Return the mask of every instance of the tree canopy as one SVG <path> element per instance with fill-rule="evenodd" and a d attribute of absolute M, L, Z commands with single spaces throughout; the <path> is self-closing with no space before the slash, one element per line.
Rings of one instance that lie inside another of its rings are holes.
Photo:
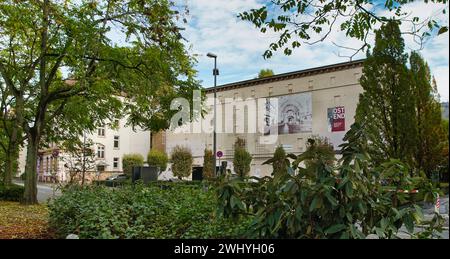
<path fill-rule="evenodd" d="M 275 75 L 274 71 L 270 69 L 264 69 L 260 70 L 260 71 L 258 75 L 258 78 L 262 79 L 261 78 L 269 77 Z"/>
<path fill-rule="evenodd" d="M 441 165 L 445 135 L 442 129 L 441 111 L 435 84 L 432 79 L 429 67 L 420 55 L 414 52 L 409 55 L 409 67 L 408 63 L 408 55 L 405 51 L 404 44 L 397 21 L 391 21 L 376 31 L 376 41 L 372 52 L 368 52 L 368 57 L 364 64 L 363 73 L 360 82 L 364 91 L 360 96 L 356 117 L 356 122 L 363 125 L 371 144 L 369 150 L 376 163 L 381 163 L 393 158 L 398 159 L 408 164 L 410 168 L 422 170 L 429 175 Z"/>
<path fill-rule="evenodd" d="M 276 33 L 280 35 L 276 41 L 272 42 L 264 54 L 264 58 L 270 58 L 276 50 L 284 50 L 284 54 L 291 55 L 293 50 L 305 44 L 312 45 L 326 40 L 333 30 L 343 31 L 347 37 L 354 38 L 362 42 L 361 47 L 354 49 L 354 53 L 351 57 L 362 51 L 366 50 L 371 45 L 368 41 L 368 35 L 376 28 L 387 23 L 391 19 L 408 24 L 411 29 L 402 33 L 413 35 L 415 41 L 421 46 L 426 38 L 436 33 L 440 34 L 448 32 L 448 24 L 441 24 L 439 20 L 434 17 L 429 17 L 425 19 L 420 19 L 417 14 L 404 11 L 405 5 L 414 1 L 410 0 L 387 0 L 381 1 L 365 0 L 273 0 L 260 7 L 243 12 L 238 16 L 243 20 L 251 22 L 263 33 Z M 423 0 L 424 3 L 433 4 L 442 4 L 442 11 L 445 15 L 447 9 L 447 0 Z M 387 12 L 377 12 L 381 10 Z"/>
<path fill-rule="evenodd" d="M 0 2 L 0 75 L 8 90 L 8 94 L 16 101 L 14 106 L 16 126 L 22 128 L 25 134 L 28 148 L 27 154 L 25 198 L 26 203 L 36 203 L 36 162 L 37 152 L 43 138 L 50 141 L 54 135 L 59 137 L 63 134 L 79 134 L 85 130 L 92 130 L 99 125 L 120 116 L 128 116 L 128 123 L 133 126 L 139 126 L 145 129 L 158 130 L 167 128 L 174 111 L 170 111 L 170 103 L 174 97 L 185 97 L 191 101 L 192 89 L 199 89 L 199 83 L 195 80 L 196 72 L 193 68 L 194 60 L 186 49 L 180 32 L 184 9 L 176 6 L 169 0 L 153 0 L 51 1 L 18 1 L 8 0 Z"/>

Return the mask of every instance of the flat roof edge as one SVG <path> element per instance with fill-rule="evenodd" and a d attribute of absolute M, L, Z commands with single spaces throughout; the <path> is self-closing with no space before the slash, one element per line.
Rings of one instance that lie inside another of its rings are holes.
<path fill-rule="evenodd" d="M 217 91 L 225 91 L 233 89 L 242 88 L 257 85 L 279 81 L 281 81 L 303 77 L 318 74 L 328 73 L 328 72 L 344 70 L 362 66 L 365 60 L 366 59 L 361 59 L 352 61 L 323 66 L 285 73 L 263 78 L 251 79 L 227 84 L 223 85 L 217 86 Z M 205 88 L 206 93 L 210 93 L 214 91 L 214 86 L 209 88 Z"/>

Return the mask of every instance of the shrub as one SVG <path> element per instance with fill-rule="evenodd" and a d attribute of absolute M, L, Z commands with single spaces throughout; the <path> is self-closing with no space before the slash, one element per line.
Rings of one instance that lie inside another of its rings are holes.
<path fill-rule="evenodd" d="M 138 154 L 126 154 L 128 155 L 124 155 L 122 159 L 123 171 L 126 174 L 132 175 L 132 168 L 135 167 L 140 167 L 144 165 L 144 159 L 142 155 Z"/>
<path fill-rule="evenodd" d="M 75 186 L 64 190 L 61 196 L 49 204 L 50 211 L 49 220 L 50 227 L 55 230 L 59 237 L 64 237 L 72 232 L 83 238 L 158 239 L 217 238 L 244 238 L 246 230 L 250 227 L 251 218 L 245 216 L 238 221 L 233 221 L 220 217 L 216 214 L 217 202 L 213 189 L 205 190 L 204 186 L 200 184 L 166 183 L 154 183 L 146 187 L 139 184 L 133 187 L 129 186 L 113 190 L 102 187 L 83 187 Z"/>
<path fill-rule="evenodd" d="M 148 155 L 147 158 L 147 163 L 151 166 L 159 167 L 162 172 L 167 170 L 168 157 L 166 153 L 158 150 L 151 150 Z"/>
<path fill-rule="evenodd" d="M 171 155 L 172 167 L 173 175 L 181 179 L 184 177 L 187 177 L 191 175 L 192 169 L 193 159 L 192 154 L 190 149 L 186 147 L 176 146 L 173 150 Z"/>
<path fill-rule="evenodd" d="M 272 174 L 273 176 L 283 174 L 287 172 L 289 163 L 290 163 L 288 159 L 285 151 L 283 147 L 282 146 L 278 146 L 275 151 L 274 156 L 273 158 L 269 160 L 262 164 L 272 164 L 273 170 Z"/>
<path fill-rule="evenodd" d="M 235 218 L 241 215 L 253 215 L 254 219 L 249 238 L 294 238 L 321 239 L 363 239 L 374 233 L 380 238 L 396 238 L 403 225 L 412 237 L 421 238 L 436 237 L 436 232 L 442 231 L 443 218 L 437 214 L 430 222 L 424 220 L 421 207 L 415 204 L 414 197 L 402 190 L 420 189 L 427 196 L 437 192 L 426 179 L 410 177 L 410 170 L 407 165 L 397 160 L 392 160 L 374 167 L 370 157 L 365 150 L 368 143 L 360 126 L 355 124 L 345 137 L 346 142 L 342 146 L 342 159 L 337 163 L 330 164 L 329 153 L 310 145 L 307 151 L 296 158 L 293 164 L 287 163 L 290 170 L 297 171 L 296 175 L 286 174 L 247 181 L 241 179 L 229 180 L 225 178 L 218 189 L 220 215 L 230 218 Z M 416 225 L 423 225 L 425 231 L 418 233 L 414 231 Z M 305 161 L 305 167 L 297 166 Z M 273 160 L 267 164 L 274 164 L 277 160 Z"/>
<path fill-rule="evenodd" d="M 21 201 L 22 198 L 24 194 L 24 187 L 22 186 L 16 185 L 4 186 L 0 185 L 0 200 L 7 201 L 17 201 L 15 202 Z"/>
<path fill-rule="evenodd" d="M 204 178 L 207 179 L 212 179 L 216 177 L 214 173 L 214 156 L 213 151 L 206 149 L 205 148 L 204 155 L 203 174 Z"/>
<path fill-rule="evenodd" d="M 248 175 L 250 171 L 251 161 L 252 161 L 252 157 L 249 152 L 245 149 L 245 143 L 243 139 L 238 138 L 235 143 L 234 160 L 233 158 L 234 169 L 235 173 L 241 177 L 244 177 Z"/>

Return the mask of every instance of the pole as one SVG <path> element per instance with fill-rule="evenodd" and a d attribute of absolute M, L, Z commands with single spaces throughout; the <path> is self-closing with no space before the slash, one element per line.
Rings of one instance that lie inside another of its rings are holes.
<path fill-rule="evenodd" d="M 82 150 L 83 154 L 82 159 L 82 186 L 84 186 L 85 179 L 86 167 L 85 169 L 86 155 L 86 134 L 87 133 L 83 132 L 83 145 Z"/>
<path fill-rule="evenodd" d="M 213 140 L 214 164 L 214 175 L 217 176 L 217 166 L 216 162 L 217 150 L 216 129 L 217 125 L 217 73 L 218 75 L 217 66 L 217 57 L 215 57 L 214 60 L 214 73 L 213 71 L 214 77 L 214 125 Z"/>

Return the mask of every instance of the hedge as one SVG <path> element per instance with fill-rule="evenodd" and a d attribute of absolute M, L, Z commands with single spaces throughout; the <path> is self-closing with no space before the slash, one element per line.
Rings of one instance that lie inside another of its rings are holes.
<path fill-rule="evenodd" d="M 14 201 L 19 202 L 23 198 L 24 192 L 24 187 L 22 186 L 16 185 L 6 186 L 0 185 L 0 200 L 5 201 Z"/>
<path fill-rule="evenodd" d="M 251 218 L 242 218 L 238 221 L 233 221 L 216 216 L 217 202 L 214 189 L 198 184 L 170 183 L 166 184 L 156 183 L 146 187 L 142 185 L 128 186 L 117 189 L 112 189 L 101 186 L 73 187 L 63 190 L 62 196 L 50 203 L 50 226 L 61 238 L 73 233 L 78 235 L 82 238 L 105 239 L 153 239 L 226 238 L 243 238 L 251 222 Z"/>

